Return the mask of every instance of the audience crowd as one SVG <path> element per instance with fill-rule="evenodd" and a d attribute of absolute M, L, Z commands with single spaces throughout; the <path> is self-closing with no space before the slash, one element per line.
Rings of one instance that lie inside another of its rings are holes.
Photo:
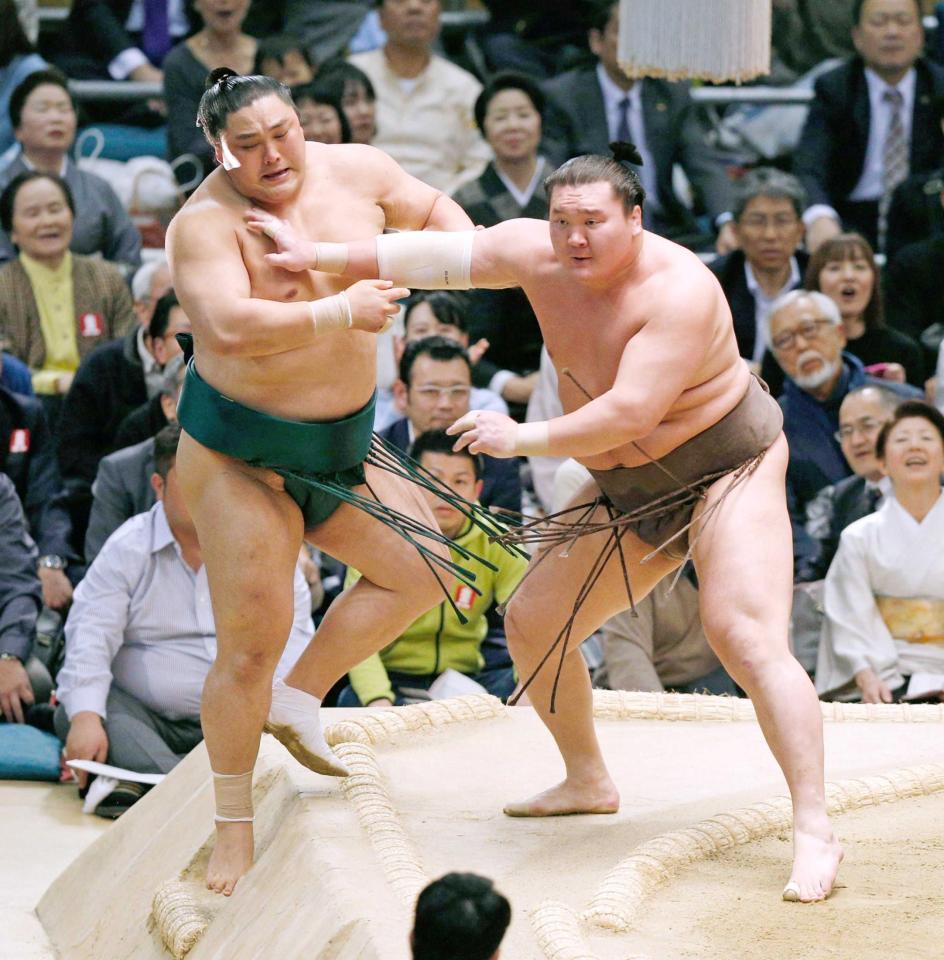
<path fill-rule="evenodd" d="M 775 2 L 773 83 L 807 83 L 814 96 L 789 150 L 754 163 L 718 134 L 719 117 L 697 107 L 687 83 L 625 77 L 617 63 L 618 0 L 584 0 L 535 19 L 530 3 L 487 4 L 489 23 L 443 30 L 441 0 L 324 3 L 305 16 L 256 0 L 144 3 L 139 0 L 73 0 L 67 28 L 33 45 L 12 0 L 0 0 L 0 690 L 2 723 L 33 723 L 61 737 L 67 759 L 103 760 L 132 773 L 166 773 L 200 741 L 199 692 L 215 651 L 215 631 L 200 547 L 176 481 L 176 405 L 184 364 L 177 337 L 191 330 L 159 247 L 143 246 L 136 220 L 107 180 L 73 153 L 78 130 L 91 119 L 132 144 L 141 130 L 159 131 L 169 160 L 191 153 L 205 175 L 217 164 L 194 121 L 206 74 L 215 67 L 265 72 L 291 87 L 307 140 L 374 145 L 419 178 L 452 195 L 478 225 L 549 214 L 544 178 L 567 158 L 630 140 L 641 154 L 646 228 L 692 247 L 709 263 L 731 308 L 739 352 L 780 401 L 790 453 L 786 484 L 796 557 L 792 646 L 823 696 L 872 703 L 944 698 L 944 499 L 944 350 L 944 68 L 940 38 L 925 32 L 920 0 L 849 0 L 833 4 Z M 584 478 L 578 465 L 455 454 L 443 429 L 472 408 L 542 419 L 560 411 L 553 374 L 533 312 L 520 289 L 461 293 L 416 291 L 393 334 L 380 338 L 376 431 L 458 494 L 508 516 L 540 514 Z M 505 646 L 500 608 L 524 573 L 525 561 L 493 546 L 453 506 L 430 503 L 444 533 L 496 568 L 479 570 L 480 596 L 461 586 L 338 684 L 327 702 L 382 709 L 474 688 L 508 699 L 518 681 Z M 712 651 L 699 619 L 697 575 L 688 568 L 672 590 L 665 583 L 639 604 L 639 617 L 614 617 L 587 652 L 597 684 L 623 689 L 741 694 Z M 474 931 L 449 927 L 460 901 L 474 902 L 488 931 L 475 957 L 495 956 L 509 917 L 508 903 L 479 877 L 451 875 L 420 897 L 412 948 L 416 957 L 460 956 L 441 944 Z M 360 574 L 303 549 L 295 576 L 295 620 L 279 671 L 289 669 L 337 592 Z M 68 81 L 91 78 L 161 83 L 164 97 L 97 112 L 76 100 Z M 148 788 L 131 777 L 99 801 L 99 814 L 116 817 Z M 41 618 L 55 615 L 54 642 L 39 643 Z"/>

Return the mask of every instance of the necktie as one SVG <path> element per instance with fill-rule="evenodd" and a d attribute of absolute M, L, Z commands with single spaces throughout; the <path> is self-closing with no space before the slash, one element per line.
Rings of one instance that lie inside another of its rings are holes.
<path fill-rule="evenodd" d="M 867 489 L 867 495 L 868 513 L 870 514 L 876 511 L 882 498 L 882 491 L 876 486 L 872 486 Z"/>
<path fill-rule="evenodd" d="M 144 22 L 142 32 L 142 48 L 144 53 L 153 64 L 160 65 L 164 57 L 171 47 L 171 41 L 168 18 L 168 0 L 143 0 L 144 10 Z"/>
<path fill-rule="evenodd" d="M 902 113 L 903 109 L 903 95 L 897 90 L 888 89 L 883 94 L 883 101 L 890 106 L 890 119 L 882 153 L 882 193 L 879 204 L 878 245 L 880 250 L 884 250 L 890 204 L 894 190 L 908 175 L 909 171 L 908 143 L 905 136 Z"/>
<path fill-rule="evenodd" d="M 626 96 L 618 102 L 618 120 L 615 140 L 625 142 L 631 142 L 632 139 L 630 131 L 629 118 L 630 98 Z"/>

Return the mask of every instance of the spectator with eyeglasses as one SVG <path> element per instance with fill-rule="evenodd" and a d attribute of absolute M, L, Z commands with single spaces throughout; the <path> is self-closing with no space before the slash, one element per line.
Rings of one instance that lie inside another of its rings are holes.
<path fill-rule="evenodd" d="M 417 437 L 431 430 L 444 429 L 471 410 L 471 366 L 468 353 L 459 343 L 440 336 L 431 336 L 407 344 L 399 363 L 399 380 L 393 385 L 394 403 L 403 416 L 378 434 L 402 450 L 408 450 Z M 483 485 L 480 501 L 484 506 L 517 512 L 521 511 L 521 485 L 517 458 L 501 459 L 485 456 L 482 475 Z"/>
<path fill-rule="evenodd" d="M 784 415 L 784 431 L 789 443 L 790 455 L 787 472 L 787 492 L 794 537 L 795 572 L 802 570 L 816 556 L 817 546 L 805 529 L 806 505 L 827 485 L 836 483 L 852 473 L 836 435 L 840 428 L 839 413 L 842 402 L 851 390 L 869 384 L 883 386 L 906 399 L 920 399 L 921 393 L 913 387 L 870 377 L 859 359 L 845 351 L 846 335 L 839 307 L 826 295 L 817 291 L 794 290 L 786 294 L 773 304 L 767 320 L 771 349 L 785 376 L 784 389 L 779 401 Z"/>

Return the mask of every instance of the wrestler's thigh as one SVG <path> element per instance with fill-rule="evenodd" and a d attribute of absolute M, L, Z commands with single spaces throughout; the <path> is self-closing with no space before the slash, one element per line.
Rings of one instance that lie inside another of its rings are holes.
<path fill-rule="evenodd" d="M 415 547 L 389 526 L 353 505 L 342 503 L 323 523 L 305 532 L 306 539 L 321 550 L 359 571 L 364 578 L 383 588 L 397 591 L 408 590 L 414 585 L 435 582 L 432 572 Z M 373 496 L 385 505 L 438 532 L 438 524 L 420 489 L 408 480 L 370 465 L 365 465 L 366 485 L 355 488 L 363 496 Z M 449 552 L 446 546 L 424 537 L 416 538 L 443 559 L 448 559 Z M 441 571 L 441 575 L 449 585 L 449 576 Z"/>
<path fill-rule="evenodd" d="M 705 514 L 726 490 L 731 479 L 725 478 L 712 485 L 706 502 L 695 513 L 707 518 L 695 525 L 694 559 L 699 581 L 701 619 L 710 643 L 728 667 L 757 658 L 760 652 L 779 656 L 787 647 L 787 632 L 792 594 L 792 535 L 786 504 L 784 480 L 788 455 L 786 439 L 782 434 L 769 449 L 754 473 L 731 492 L 717 510 Z"/>
<path fill-rule="evenodd" d="M 184 432 L 179 443 L 176 463 L 179 482 L 196 529 L 207 573 L 221 650 L 233 634 L 253 633 L 263 643 L 270 632 L 283 644 L 288 636 L 294 609 L 293 589 L 294 573 L 302 538 L 301 510 L 280 486 L 278 477 L 267 483 L 270 472 L 255 469 L 204 447 Z"/>
<path fill-rule="evenodd" d="M 555 637 L 573 613 L 574 606 L 590 576 L 598 570 L 601 553 L 609 553 L 613 541 L 610 532 L 583 536 L 571 544 L 542 548 L 533 555 L 524 581 L 509 605 L 505 623 L 511 630 L 544 645 Z M 604 565 L 599 577 L 581 603 L 575 619 L 573 635 L 583 640 L 611 617 L 630 606 L 623 566 L 618 551 L 614 551 Z M 640 561 L 654 549 L 627 529 L 620 539 L 623 559 L 635 602 L 642 600 L 662 578 L 678 567 L 679 562 L 658 554 L 645 563 Z M 587 484 L 570 499 L 569 507 L 584 504 L 600 495 L 596 484 Z M 593 513 L 592 522 L 605 522 L 609 515 L 602 505 Z"/>

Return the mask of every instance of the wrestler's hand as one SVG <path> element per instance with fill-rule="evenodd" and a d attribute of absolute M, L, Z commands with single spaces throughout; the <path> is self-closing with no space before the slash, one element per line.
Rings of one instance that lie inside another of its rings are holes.
<path fill-rule="evenodd" d="M 461 417 L 445 431 L 450 436 L 460 435 L 453 448 L 457 452 L 467 448 L 470 453 L 475 454 L 481 453 L 500 458 L 516 457 L 516 446 L 518 425 L 512 418 L 494 411 L 473 410 Z"/>
<path fill-rule="evenodd" d="M 104 763 L 107 759 L 109 742 L 102 719 L 96 712 L 85 710 L 77 713 L 73 716 L 65 746 L 65 755 L 67 760 L 77 759 L 88 760 Z M 89 774 L 85 771 L 75 771 L 80 789 L 85 787 Z"/>
<path fill-rule="evenodd" d="M 352 328 L 369 332 L 378 333 L 388 328 L 399 311 L 401 306 L 395 301 L 408 297 L 411 293 L 408 289 L 394 286 L 390 280 L 362 280 L 355 283 L 344 291 L 350 304 L 353 322 Z"/>
<path fill-rule="evenodd" d="M 276 246 L 277 252 L 264 255 L 264 259 L 269 264 L 293 272 L 317 269 L 318 258 L 316 244 L 299 236 L 290 223 L 264 211 L 253 207 L 244 213 L 244 219 L 250 232 L 255 234 L 268 236 Z"/>

